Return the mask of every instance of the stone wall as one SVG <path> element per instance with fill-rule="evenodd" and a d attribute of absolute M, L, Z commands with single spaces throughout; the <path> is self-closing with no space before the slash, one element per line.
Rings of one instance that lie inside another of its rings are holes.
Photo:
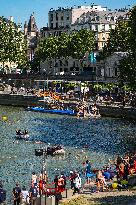
<path fill-rule="evenodd" d="M 99 105 L 100 114 L 103 116 L 110 117 L 123 118 L 136 120 L 136 108 L 128 107 L 119 106 L 103 105 Z"/>
<path fill-rule="evenodd" d="M 40 98 L 36 96 L 24 95 L 18 95 L 0 94 L 0 105 L 4 105 L 19 106 L 25 107 L 32 106 L 43 106 L 46 104 L 42 101 L 38 101 L 41 100 Z M 136 108 L 128 107 L 118 106 L 104 105 L 100 105 L 98 106 L 99 108 L 100 114 L 105 117 L 123 118 L 127 119 L 131 119 L 136 120 Z M 77 105 L 76 104 L 72 102 L 68 102 L 69 105 L 70 103 L 73 107 Z"/>
<path fill-rule="evenodd" d="M 36 96 L 19 95 L 17 95 L 13 94 L 15 95 L 10 94 L 12 95 L 6 94 L 0 94 L 0 105 L 4 105 L 19 106 L 23 107 L 32 106 L 36 106 L 38 103 L 39 98 Z"/>

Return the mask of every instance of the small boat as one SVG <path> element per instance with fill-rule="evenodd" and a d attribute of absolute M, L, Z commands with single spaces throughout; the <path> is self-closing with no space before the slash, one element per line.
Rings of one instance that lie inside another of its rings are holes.
<path fill-rule="evenodd" d="M 66 110 L 52 109 L 48 109 L 40 107 L 28 107 L 27 109 L 28 111 L 32 111 L 46 113 L 57 114 L 66 115 L 70 115 L 75 116 L 76 114 L 77 113 L 73 110 L 68 109 Z"/>
<path fill-rule="evenodd" d="M 28 140 L 29 139 L 29 135 L 27 134 L 23 135 L 25 134 L 18 134 L 20 135 L 16 135 L 16 139 L 21 140 Z"/>
<path fill-rule="evenodd" d="M 65 151 L 63 147 L 58 145 L 59 146 L 47 147 L 47 155 L 53 155 L 51 156 L 61 154 L 65 154 Z"/>
<path fill-rule="evenodd" d="M 62 149 L 54 151 L 53 155 L 60 155 L 58 154 L 62 155 L 60 154 L 65 154 L 65 151 L 62 147 Z"/>
<path fill-rule="evenodd" d="M 46 155 L 51 155 L 52 156 L 57 155 L 61 155 L 65 154 L 65 151 L 63 147 L 58 145 L 59 146 L 51 146 L 47 147 L 46 152 L 45 150 Z M 42 149 L 36 149 L 35 151 L 35 155 L 38 156 L 43 156 L 44 154 L 44 150 Z"/>
<path fill-rule="evenodd" d="M 28 140 L 29 138 L 28 130 L 27 132 L 26 129 L 23 133 L 20 129 L 18 130 L 16 130 L 16 139 L 21 140 Z"/>

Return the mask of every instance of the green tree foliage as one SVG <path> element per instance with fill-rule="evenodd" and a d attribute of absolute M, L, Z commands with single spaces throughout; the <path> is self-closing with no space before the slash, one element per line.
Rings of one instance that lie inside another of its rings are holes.
<path fill-rule="evenodd" d="M 0 61 L 3 62 L 3 66 L 5 62 L 13 62 L 18 64 L 18 66 L 26 66 L 27 62 L 26 50 L 27 46 L 25 39 L 23 34 L 19 29 L 13 22 L 9 21 L 2 17 L 0 19 Z"/>
<path fill-rule="evenodd" d="M 128 34 L 128 37 L 126 41 L 126 44 L 129 44 L 129 49 L 127 49 L 125 50 L 129 53 L 128 54 L 122 61 L 121 59 L 119 67 L 120 69 L 120 76 L 122 81 L 128 82 L 128 83 L 132 89 L 136 90 L 136 6 L 134 6 L 132 10 L 129 12 L 131 13 L 130 18 L 128 22 L 128 27 L 127 31 L 130 31 L 126 34 Z"/>
<path fill-rule="evenodd" d="M 130 16 L 129 20 L 120 19 L 117 24 L 115 28 L 115 30 L 111 30 L 109 39 L 106 46 L 104 48 L 99 57 L 100 59 L 104 59 L 108 56 L 109 56 L 115 52 L 126 52 L 127 54 L 120 62 L 119 68 L 120 70 L 120 80 L 123 82 L 127 82 L 131 87 L 135 89 L 136 87 L 136 6 L 134 6 L 130 12 Z"/>
<path fill-rule="evenodd" d="M 36 56 L 38 56 L 38 60 L 39 59 L 43 61 L 47 59 L 47 58 L 51 59 L 52 58 L 69 57 L 70 56 L 74 58 L 81 58 L 85 55 L 86 51 L 92 51 L 94 48 L 95 36 L 93 32 L 92 31 L 88 31 L 85 29 L 83 29 L 78 32 L 74 32 L 69 35 L 67 33 L 63 33 L 61 36 L 57 37 L 52 37 L 46 38 L 41 40 L 37 49 Z"/>
<path fill-rule="evenodd" d="M 101 59 L 103 59 L 108 56 L 109 56 L 115 52 L 125 52 L 130 50 L 129 39 L 130 27 L 128 25 L 128 21 L 120 20 L 116 26 L 114 30 L 113 28 L 110 32 L 110 35 L 106 45 L 103 50 L 100 54 Z"/>

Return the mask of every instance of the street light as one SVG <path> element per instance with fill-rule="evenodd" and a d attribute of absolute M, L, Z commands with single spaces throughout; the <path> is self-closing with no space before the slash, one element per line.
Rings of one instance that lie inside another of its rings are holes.
<path fill-rule="evenodd" d="M 47 191 L 46 187 L 47 185 L 47 165 L 46 161 L 47 157 L 47 146 L 41 149 L 35 149 L 35 156 L 43 156 L 42 161 L 42 179 L 43 181 L 43 177 L 45 174 L 46 172 L 45 186 L 45 205 L 46 205 Z M 40 195 L 40 204 L 41 202 L 41 193 Z"/>

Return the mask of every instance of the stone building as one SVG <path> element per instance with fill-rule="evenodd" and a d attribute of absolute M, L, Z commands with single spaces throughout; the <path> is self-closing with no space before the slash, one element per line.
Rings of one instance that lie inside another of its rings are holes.
<path fill-rule="evenodd" d="M 114 52 L 113 54 L 108 57 L 104 60 L 104 76 L 106 80 L 107 81 L 111 82 L 113 81 L 117 81 L 120 73 L 119 69 L 118 65 L 119 67 L 120 60 L 121 60 L 125 57 L 126 57 L 128 53 L 126 52 Z"/>
<path fill-rule="evenodd" d="M 50 36 L 60 36 L 62 32 L 70 33 L 74 31 L 78 31 L 84 29 L 90 30 L 95 32 L 95 36 L 96 40 L 95 43 L 95 49 L 94 53 L 96 53 L 103 49 L 109 37 L 110 31 L 111 29 L 115 29 L 116 24 L 120 20 L 128 20 L 130 15 L 127 9 L 121 9 L 112 11 L 107 9 L 106 7 L 97 6 L 93 5 L 94 6 L 81 6 L 77 8 L 60 8 L 57 10 L 50 9 L 48 16 L 49 17 L 48 26 L 41 29 L 41 38 L 44 37 L 48 38 Z M 119 60 L 123 58 L 123 54 L 119 53 L 115 53 L 104 61 L 98 62 L 90 62 L 87 55 L 86 55 L 84 59 L 74 59 L 70 57 L 67 59 L 61 58 L 63 59 L 48 59 L 44 62 L 41 62 L 41 72 L 44 73 L 54 75 L 82 75 L 83 73 L 87 75 L 96 75 L 96 79 L 102 81 L 113 80 L 118 78 L 119 71 L 117 67 Z"/>
<path fill-rule="evenodd" d="M 62 32 L 67 32 L 68 34 L 71 30 L 71 25 L 75 23 L 77 19 L 78 18 L 84 13 L 85 13 L 93 11 L 106 11 L 106 7 L 96 6 L 98 5 L 93 5 L 91 6 L 82 6 L 67 8 L 63 8 L 59 7 L 57 10 L 51 9 L 50 10 L 48 14 L 48 26 L 41 29 L 41 37 L 48 37 L 51 35 L 56 36 L 60 36 Z"/>
<path fill-rule="evenodd" d="M 96 50 L 102 50 L 102 49 L 105 45 L 109 37 L 110 31 L 111 29 L 115 29 L 116 22 L 120 19 L 127 19 L 128 17 L 127 15 L 128 11 L 124 9 L 125 10 L 113 11 L 108 10 L 106 11 L 93 11 L 85 13 L 84 13 L 78 18 L 77 19 L 75 23 L 71 25 L 71 31 L 77 31 L 83 29 L 85 29 L 90 30 L 95 32 L 96 42 Z"/>
<path fill-rule="evenodd" d="M 35 50 L 37 46 L 39 35 L 38 29 L 36 23 L 35 17 L 34 16 L 34 12 L 30 17 L 28 24 L 26 23 L 28 22 L 25 22 L 24 27 L 24 33 L 26 40 L 27 38 L 28 48 L 27 55 L 30 62 L 32 61 L 34 56 Z"/>
<path fill-rule="evenodd" d="M 83 59 L 74 59 L 71 57 L 67 57 L 67 59 L 62 57 L 63 58 L 57 59 L 59 58 L 53 59 L 45 59 L 47 60 L 43 62 L 42 61 L 40 65 L 41 71 L 41 73 L 49 76 L 50 75 L 62 75 L 66 76 L 68 75 L 83 76 L 87 75 L 88 76 L 94 76 L 96 80 L 96 76 L 97 77 L 101 79 L 102 79 L 101 68 L 100 63 L 95 63 L 97 62 L 91 63 L 86 57 Z"/>

